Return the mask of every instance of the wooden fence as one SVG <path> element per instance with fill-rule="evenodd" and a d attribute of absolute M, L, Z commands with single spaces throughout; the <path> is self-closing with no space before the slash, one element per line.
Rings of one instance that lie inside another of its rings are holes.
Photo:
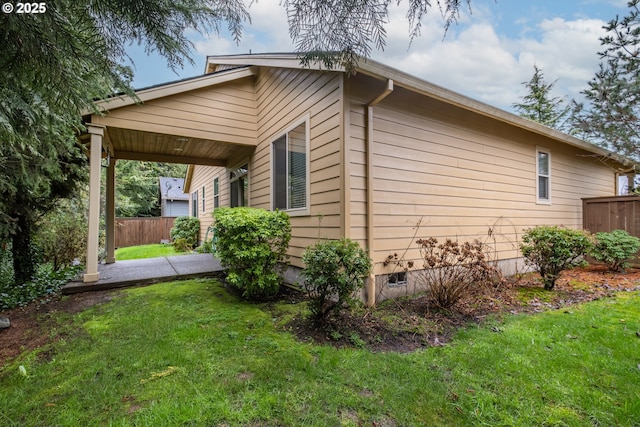
<path fill-rule="evenodd" d="M 633 236 L 640 237 L 640 196 L 619 196 L 615 197 L 606 197 L 588 198 L 582 199 L 583 203 L 583 228 L 593 233 L 600 232 L 608 232 L 619 229 L 624 230 Z"/>
<path fill-rule="evenodd" d="M 116 218 L 115 237 L 115 248 L 159 243 L 163 240 L 170 240 L 170 231 L 174 224 L 175 218 L 171 217 L 149 217 L 147 218 Z"/>

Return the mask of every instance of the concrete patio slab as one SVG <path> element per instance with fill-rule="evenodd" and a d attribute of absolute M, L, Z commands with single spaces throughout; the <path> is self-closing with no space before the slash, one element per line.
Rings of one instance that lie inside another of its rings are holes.
<path fill-rule="evenodd" d="M 80 280 L 71 282 L 64 286 L 62 290 L 63 294 L 70 294 L 82 292 L 102 290 L 181 279 L 201 277 L 212 277 L 222 274 L 223 270 L 219 261 L 210 254 L 189 254 L 176 256 L 120 261 L 110 264 L 99 264 L 98 269 L 100 277 L 97 282 L 85 283 Z"/>

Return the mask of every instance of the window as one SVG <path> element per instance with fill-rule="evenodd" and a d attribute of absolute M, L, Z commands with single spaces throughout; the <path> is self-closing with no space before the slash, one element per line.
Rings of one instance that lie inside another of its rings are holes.
<path fill-rule="evenodd" d="M 213 181 L 213 193 L 214 209 L 218 207 L 219 207 L 219 179 L 217 176 Z"/>
<path fill-rule="evenodd" d="M 202 189 L 201 203 L 202 207 L 202 211 L 204 214 L 205 210 L 205 186 L 203 186 Z"/>
<path fill-rule="evenodd" d="M 309 179 L 308 160 L 308 144 L 307 121 L 295 126 L 272 143 L 273 163 L 273 208 L 284 210 L 308 210 Z"/>
<path fill-rule="evenodd" d="M 400 272 L 396 272 L 389 274 L 388 279 L 388 286 L 390 287 L 394 287 L 403 286 L 407 285 L 407 274 L 404 270 Z"/>
<path fill-rule="evenodd" d="M 198 217 L 198 192 L 197 190 L 193 192 L 191 196 L 192 198 L 191 203 L 192 201 L 192 216 L 194 217 Z"/>
<path fill-rule="evenodd" d="M 550 203 L 550 156 L 549 152 L 541 149 L 537 149 L 537 203 Z"/>
<path fill-rule="evenodd" d="M 248 164 L 244 164 L 238 168 L 229 171 L 230 193 L 230 207 L 239 207 L 248 206 Z"/>

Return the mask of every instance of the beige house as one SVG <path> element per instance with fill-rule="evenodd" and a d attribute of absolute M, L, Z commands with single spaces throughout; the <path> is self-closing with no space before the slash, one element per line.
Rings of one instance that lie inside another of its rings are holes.
<path fill-rule="evenodd" d="M 208 56 L 205 75 L 136 92 L 142 104 L 124 97 L 99 104 L 107 113 L 86 117 L 93 148 L 99 142 L 110 159 L 136 159 L 190 163 L 184 189 L 190 194 L 191 214 L 201 218 L 201 240 L 212 221 L 211 213 L 216 206 L 247 206 L 288 211 L 292 222 L 291 263 L 300 268 L 303 249 L 321 239 L 352 238 L 371 252 L 376 280 L 369 280 L 367 297 L 370 303 L 388 283 L 402 287 L 406 279 L 393 264 L 384 266 L 385 258 L 395 254 L 406 261 L 420 258 L 415 240 L 420 237 L 452 238 L 467 242 L 478 238 L 491 244 L 505 271 L 515 271 L 519 254 L 517 248 L 523 229 L 546 223 L 582 228 L 581 198 L 616 195 L 618 176 L 633 173 L 632 163 L 596 146 L 429 83 L 371 60 L 361 61 L 354 76 L 341 71 L 303 68 L 295 54 Z M 86 280 L 98 280 L 90 264 L 95 257 L 90 252 Z M 92 164 L 100 154 L 92 151 Z"/>

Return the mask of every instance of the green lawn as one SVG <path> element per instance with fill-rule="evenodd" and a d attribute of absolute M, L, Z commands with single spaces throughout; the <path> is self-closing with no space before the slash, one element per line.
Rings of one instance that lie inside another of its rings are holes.
<path fill-rule="evenodd" d="M 149 245 L 136 246 L 119 248 L 115 251 L 115 256 L 116 260 L 127 260 L 162 257 L 168 256 L 181 255 L 186 253 L 179 253 L 175 251 L 173 245 L 169 244 L 153 244 Z"/>
<path fill-rule="evenodd" d="M 72 316 L 60 314 L 59 325 L 49 333 L 60 338 L 53 346 L 25 354 L 0 370 L 0 424 L 4 426 L 99 426 L 106 425 L 129 426 L 359 426 L 543 426 L 640 426 L 640 326 L 640 296 L 637 292 L 620 294 L 615 298 L 531 316 L 511 316 L 502 322 L 461 331 L 450 344 L 409 354 L 375 353 L 358 349 L 339 349 L 300 342 L 280 328 L 289 316 L 304 308 L 304 304 L 278 304 L 273 308 L 239 301 L 215 281 L 205 279 L 161 284 L 126 290 L 121 298 Z M 27 376 L 21 375 L 19 366 L 25 367 Z"/>

